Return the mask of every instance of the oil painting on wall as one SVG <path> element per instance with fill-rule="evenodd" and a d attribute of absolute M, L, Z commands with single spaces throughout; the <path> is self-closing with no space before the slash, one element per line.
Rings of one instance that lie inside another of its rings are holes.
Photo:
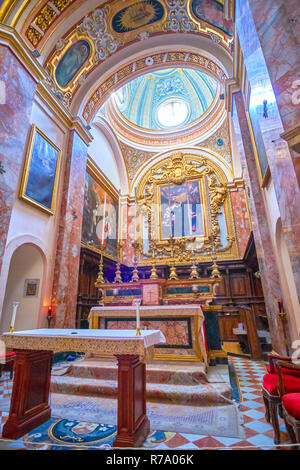
<path fill-rule="evenodd" d="M 59 86 L 63 88 L 67 86 L 67 85 L 72 79 L 80 69 L 84 63 L 88 58 L 90 54 L 90 44 L 84 40 L 80 40 L 71 45 L 67 51 L 63 56 L 57 66 L 55 73 L 56 80 Z"/>
<path fill-rule="evenodd" d="M 30 139 L 26 157 L 26 161 L 20 191 L 20 198 L 28 202 L 46 212 L 53 214 L 55 202 L 56 189 L 59 166 L 60 158 L 60 150 L 49 140 L 47 136 L 40 131 L 36 126 L 32 126 L 30 134 Z"/>
<path fill-rule="evenodd" d="M 203 212 L 202 208 L 199 181 L 176 185 L 160 186 L 161 222 L 161 238 L 177 237 L 200 236 L 204 236 Z"/>
<path fill-rule="evenodd" d="M 203 20 L 220 29 L 230 35 L 233 35 L 234 30 L 234 26 L 232 20 L 225 19 L 224 14 L 224 6 L 222 1 L 214 0 L 192 0 L 192 12 L 198 19 Z"/>
<path fill-rule="evenodd" d="M 118 258 L 117 239 L 118 203 L 114 200 L 110 194 L 106 192 L 98 182 L 88 173 L 86 173 L 84 206 L 83 213 L 82 241 L 99 249 L 103 247 L 106 255 Z"/>

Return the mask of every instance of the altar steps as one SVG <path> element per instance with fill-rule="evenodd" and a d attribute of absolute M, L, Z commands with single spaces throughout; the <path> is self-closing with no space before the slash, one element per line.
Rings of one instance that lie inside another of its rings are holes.
<path fill-rule="evenodd" d="M 172 365 L 166 364 L 154 364 L 152 363 L 147 365 L 146 399 L 151 402 L 186 405 L 201 406 L 209 406 L 219 404 L 228 404 L 232 398 L 232 390 L 230 384 L 225 381 L 208 382 L 204 365 L 200 363 L 196 365 L 184 365 L 176 363 Z M 66 375 L 52 376 L 51 383 L 51 393 L 80 396 L 117 398 L 117 369 L 114 363 L 107 361 L 83 361 L 74 364 L 66 371 Z"/>

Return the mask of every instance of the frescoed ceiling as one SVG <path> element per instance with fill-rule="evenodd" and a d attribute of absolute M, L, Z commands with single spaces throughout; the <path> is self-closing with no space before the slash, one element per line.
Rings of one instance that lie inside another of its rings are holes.
<path fill-rule="evenodd" d="M 40 61 L 49 73 L 48 83 L 64 105 L 70 109 L 75 95 L 92 72 L 105 61 L 128 45 L 144 41 L 156 36 L 177 33 L 199 35 L 215 43 L 230 55 L 233 35 L 233 0 L 125 0 L 112 0 L 108 1 L 94 0 L 85 1 L 79 0 L 23 0 L 5 0 L 0 15 L 0 20 L 17 28 L 31 49 L 35 51 L 37 57 L 40 53 Z M 86 103 L 85 111 L 90 104 Z M 91 121 L 89 115 L 86 122 Z M 211 68 L 213 72 L 216 65 Z"/>
<path fill-rule="evenodd" d="M 149 73 L 139 77 L 131 81 L 120 89 L 114 95 L 114 104 L 125 118 L 132 123 L 140 127 L 155 130 L 170 130 L 179 126 L 186 126 L 193 122 L 205 113 L 212 104 L 216 94 L 217 88 L 217 84 L 216 80 L 204 73 L 196 70 L 190 69 L 174 68 L 176 69 L 165 69 Z"/>

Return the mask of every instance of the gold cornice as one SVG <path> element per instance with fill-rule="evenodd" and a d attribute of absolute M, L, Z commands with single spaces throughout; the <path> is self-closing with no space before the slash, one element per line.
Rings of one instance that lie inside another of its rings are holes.
<path fill-rule="evenodd" d="M 2 24 L 0 26 L 0 43 L 9 47 L 28 71 L 34 80 L 37 82 L 47 77 L 43 68 L 40 64 L 32 54 L 31 50 L 20 35 L 15 29 L 9 26 Z"/>
<path fill-rule="evenodd" d="M 234 52 L 233 73 L 233 77 L 229 78 L 230 79 L 225 80 L 225 108 L 227 112 L 231 112 L 232 108 L 232 95 L 236 92 L 240 91 L 242 85 L 243 73 L 244 65 L 242 52 L 239 41 L 236 28 L 235 26 L 234 45 Z"/>
<path fill-rule="evenodd" d="M 80 117 L 73 117 L 63 105 L 48 86 L 43 82 L 47 80 L 47 76 L 43 68 L 32 54 L 30 49 L 17 31 L 13 28 L 9 26 L 1 24 L 0 27 L 0 44 L 7 46 L 11 50 L 26 69 L 37 84 L 36 94 L 64 125 L 70 130 L 74 129 L 80 136 L 87 145 L 92 141 L 92 137 Z"/>
<path fill-rule="evenodd" d="M 238 188 L 245 188 L 245 183 L 243 178 L 234 178 L 233 181 L 227 183 L 227 187 L 231 190 L 234 190 Z"/>
<path fill-rule="evenodd" d="M 289 147 L 299 154 L 300 154 L 300 124 L 297 125 L 289 129 L 280 135 L 280 137 L 288 143 Z"/>
<path fill-rule="evenodd" d="M 4 0 L 2 7 L 0 9 L 0 22 L 3 23 L 5 22 L 7 18 L 13 7 L 17 1 L 18 0 Z"/>

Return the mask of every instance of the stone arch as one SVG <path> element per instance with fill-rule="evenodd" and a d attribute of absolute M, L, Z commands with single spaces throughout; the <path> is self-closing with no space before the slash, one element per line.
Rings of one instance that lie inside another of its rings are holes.
<path fill-rule="evenodd" d="M 24 318 L 19 321 L 19 326 L 24 329 L 36 328 L 40 326 L 42 322 L 41 314 L 43 313 L 41 309 L 45 293 L 46 286 L 47 260 L 44 247 L 41 241 L 35 237 L 28 235 L 23 235 L 15 238 L 8 244 L 3 264 L 2 276 L 1 274 L 3 288 L 1 292 L 1 330 L 9 327 L 8 323 L 9 317 L 9 306 L 12 296 L 17 298 L 12 299 L 21 302 L 20 308 L 28 308 L 35 312 L 34 318 L 28 316 L 28 323 Z M 26 302 L 22 305 L 24 301 L 23 292 L 25 278 L 35 278 L 39 279 L 39 285 L 38 294 L 31 306 L 26 305 Z"/>

